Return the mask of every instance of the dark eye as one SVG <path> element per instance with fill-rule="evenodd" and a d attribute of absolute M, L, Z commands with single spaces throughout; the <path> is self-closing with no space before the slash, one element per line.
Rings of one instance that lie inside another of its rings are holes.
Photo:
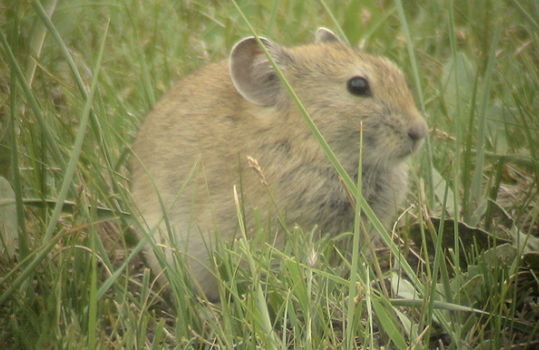
<path fill-rule="evenodd" d="M 357 96 L 370 96 L 371 92 L 368 81 L 364 78 L 359 76 L 358 77 L 354 77 L 349 80 L 347 86 L 350 93 Z"/>

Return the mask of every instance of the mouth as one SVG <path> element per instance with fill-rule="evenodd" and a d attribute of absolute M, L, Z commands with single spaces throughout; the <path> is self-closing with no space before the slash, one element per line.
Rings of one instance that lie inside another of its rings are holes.
<path fill-rule="evenodd" d="M 419 141 L 409 142 L 409 141 L 399 146 L 393 146 L 391 150 L 388 150 L 387 155 L 387 163 L 389 164 L 394 163 L 392 164 L 400 163 L 404 161 L 408 158 L 414 154 L 418 152 L 422 145 L 423 141 Z"/>
<path fill-rule="evenodd" d="M 424 142 L 423 138 L 418 140 L 414 140 L 413 144 L 409 152 L 410 155 L 417 152 L 422 146 Z"/>

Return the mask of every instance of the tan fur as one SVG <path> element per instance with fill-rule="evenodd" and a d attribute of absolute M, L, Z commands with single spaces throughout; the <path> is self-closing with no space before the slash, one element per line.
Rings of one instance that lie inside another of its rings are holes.
<path fill-rule="evenodd" d="M 281 245 L 276 210 L 285 217 L 287 225 L 298 224 L 305 230 L 311 230 L 316 224 L 321 234 L 337 234 L 352 230 L 354 214 L 343 185 L 257 43 L 253 38 L 246 38 L 235 46 L 230 59 L 203 68 L 184 78 L 166 94 L 144 121 L 134 146 L 132 194 L 135 202 L 149 228 L 160 227 L 153 235 L 157 242 L 174 248 L 188 256 L 192 275 L 210 299 L 219 298 L 210 263 L 216 232 L 223 240 L 230 241 L 238 234 L 238 223 L 233 190 L 234 185 L 243 194 L 247 230 L 254 228 L 253 209 L 257 207 L 264 219 L 270 218 L 273 233 L 277 233 L 277 245 Z M 388 226 L 405 194 L 407 179 L 406 157 L 418 148 L 427 132 L 426 123 L 416 108 L 404 77 L 400 70 L 388 60 L 356 52 L 344 44 L 328 29 L 320 29 L 315 44 L 285 49 L 263 38 L 264 43 L 323 135 L 348 173 L 357 179 L 360 132 L 360 122 L 363 122 L 363 194 L 381 221 Z M 359 75 L 368 80 L 372 93 L 369 97 L 352 95 L 347 89 L 348 79 Z M 262 183 L 258 174 L 248 167 L 247 155 L 256 159 L 267 180 L 268 187 Z M 161 198 L 172 226 L 175 242 L 170 242 L 168 232 L 163 223 L 163 212 L 157 192 Z M 149 262 L 154 272 L 159 273 L 161 269 L 150 247 L 147 252 Z M 276 205 L 272 204 L 267 188 L 275 194 Z M 177 197 L 183 185 L 185 190 Z"/>

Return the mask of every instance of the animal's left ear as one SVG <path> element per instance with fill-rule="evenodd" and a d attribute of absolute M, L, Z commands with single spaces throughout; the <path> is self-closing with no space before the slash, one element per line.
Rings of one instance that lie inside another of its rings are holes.
<path fill-rule="evenodd" d="M 242 40 L 235 45 L 231 51 L 229 63 L 230 74 L 233 84 L 241 96 L 252 103 L 264 106 L 270 106 L 275 105 L 279 102 L 279 98 L 283 89 L 281 82 L 268 59 L 257 41 L 253 36 Z M 285 49 L 264 38 L 260 38 L 261 43 L 266 47 L 275 62 L 279 65 L 281 69 L 285 69 L 287 63 L 290 59 L 290 57 Z"/>
<path fill-rule="evenodd" d="M 315 37 L 315 42 L 316 44 L 325 43 L 339 43 L 344 44 L 344 42 L 335 34 L 330 30 L 324 27 L 320 27 L 319 29 L 318 27 Z"/>

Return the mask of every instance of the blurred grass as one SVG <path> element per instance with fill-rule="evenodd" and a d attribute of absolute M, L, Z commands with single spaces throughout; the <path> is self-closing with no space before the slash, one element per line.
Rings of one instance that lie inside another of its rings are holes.
<path fill-rule="evenodd" d="M 471 349 L 500 348 L 538 340 L 539 313 L 532 307 L 539 294 L 537 281 L 530 277 L 530 268 L 517 256 L 509 260 L 485 259 L 484 249 L 505 258 L 500 249 L 459 245 L 472 230 L 453 224 L 450 231 L 432 224 L 430 217 L 450 218 L 495 233 L 518 231 L 533 236 L 539 236 L 539 162 L 537 148 L 539 141 L 539 4 L 517 0 L 463 1 L 373 1 L 307 2 L 296 0 L 238 1 L 239 11 L 232 2 L 111 0 L 96 3 L 84 0 L 34 1 L 5 0 L 0 6 L 0 172 L 15 188 L 20 238 L 18 259 L 2 258 L 0 265 L 0 347 L 7 349 L 161 348 L 167 345 L 182 348 L 349 348 L 360 347 L 426 348 Z M 185 282 L 189 276 L 171 276 L 172 295 L 167 296 L 135 256 L 141 245 L 130 243 L 130 222 L 123 213 L 132 213 L 129 197 L 129 148 L 141 120 L 164 92 L 183 75 L 226 56 L 235 41 L 253 33 L 240 14 L 245 15 L 256 33 L 288 46 L 310 42 L 318 25 L 344 33 L 352 46 L 360 45 L 366 52 L 388 56 L 402 67 L 433 132 L 422 153 L 413 159 L 413 185 L 406 211 L 396 227 L 408 248 L 412 225 L 422 223 L 420 233 L 434 242 L 434 250 L 424 243 L 414 247 L 421 262 L 407 249 L 368 261 L 358 253 L 353 264 L 331 265 L 328 260 L 336 241 L 348 236 L 313 241 L 313 234 L 293 228 L 289 245 L 281 253 L 256 242 L 264 238 L 264 224 L 260 223 L 258 239 L 220 247 L 217 253 L 223 300 L 221 309 L 195 297 Z M 248 269 L 238 265 L 241 255 L 249 257 Z M 349 279 L 342 277 L 345 270 L 353 271 Z M 394 272 L 377 268 L 392 265 Z M 446 251 L 448 237 L 454 249 Z"/>

